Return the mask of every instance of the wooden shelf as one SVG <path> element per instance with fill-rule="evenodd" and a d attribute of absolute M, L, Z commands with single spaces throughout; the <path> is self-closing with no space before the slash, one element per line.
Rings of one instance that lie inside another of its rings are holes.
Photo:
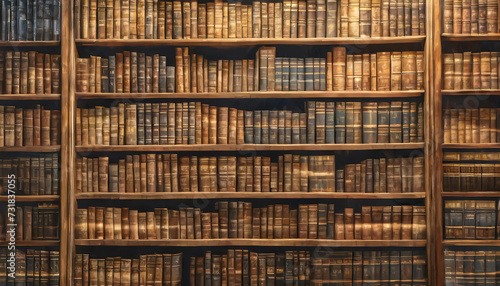
<path fill-rule="evenodd" d="M 207 46 L 211 47 L 232 46 L 248 46 L 271 45 L 312 45 L 316 46 L 327 45 L 351 45 L 384 44 L 425 43 L 426 35 L 419 36 L 395 37 L 361 38 L 349 38 L 345 37 L 331 38 L 296 38 L 292 39 L 288 38 L 238 38 L 206 39 L 75 39 L 76 44 L 82 46 L 105 46 L 109 47 L 120 46 Z"/>
<path fill-rule="evenodd" d="M 426 247 L 426 240 L 342 240 L 320 239 L 239 239 L 231 238 L 229 239 L 184 239 L 136 240 L 125 239 L 119 240 L 75 239 L 75 245 L 84 246 L 165 246 L 188 247 L 221 246 L 284 246 L 307 247 L 397 247 Z"/>
<path fill-rule="evenodd" d="M 446 143 L 442 144 L 442 149 L 500 149 L 500 143 Z"/>
<path fill-rule="evenodd" d="M 17 203 L 18 202 L 42 202 L 55 201 L 59 201 L 60 197 L 59 195 L 16 195 L 15 199 Z M 7 195 L 0 195 L 0 202 L 5 202 L 7 201 L 8 197 Z"/>
<path fill-rule="evenodd" d="M 484 192 L 442 192 L 441 195 L 443 197 L 496 197 L 500 198 L 500 191 L 496 192 L 490 192 L 486 191 Z"/>
<path fill-rule="evenodd" d="M 500 246 L 500 240 L 469 240 L 453 239 L 455 240 L 450 239 L 446 239 L 442 241 L 443 246 Z"/>
<path fill-rule="evenodd" d="M 5 47 L 11 47 L 9 46 L 15 47 L 24 46 L 28 47 L 47 46 L 58 46 L 62 43 L 59 41 L 0 41 L 0 46 Z"/>
<path fill-rule="evenodd" d="M 102 145 L 80 146 L 75 147 L 76 152 L 156 152 L 209 151 L 324 151 L 347 150 L 382 150 L 405 149 L 420 149 L 424 147 L 424 143 L 376 143 L 374 144 L 240 144 L 208 144 L 178 145 Z"/>
<path fill-rule="evenodd" d="M 44 153 L 59 152 L 61 148 L 58 144 L 57 146 L 27 146 L 7 147 L 0 147 L 0 152 L 29 152 Z"/>
<path fill-rule="evenodd" d="M 483 41 L 499 41 L 500 39 L 500 33 L 490 34 L 479 34 L 481 35 L 475 34 L 474 35 L 468 34 L 461 34 L 443 33 L 441 39 L 444 41 L 464 42 Z"/>
<path fill-rule="evenodd" d="M 448 95 L 453 96 L 453 95 L 457 96 L 472 95 L 500 95 L 500 89 L 467 89 L 465 90 L 442 90 L 441 93 L 443 95 Z"/>
<path fill-rule="evenodd" d="M 60 94 L 0 94 L 0 100 L 58 100 L 62 99 Z"/>
<path fill-rule="evenodd" d="M 23 246 L 34 247 L 53 246 L 59 246 L 60 242 L 59 240 L 29 240 L 31 241 L 16 240 L 15 245 L 17 246 L 15 247 Z M 1 241 L 0 243 L 0 247 L 3 247 L 8 246 L 8 242 L 6 241 Z"/>
<path fill-rule="evenodd" d="M 267 98 L 271 99 L 288 98 L 376 98 L 395 98 L 418 97 L 423 95 L 424 90 L 413 90 L 411 91 L 267 91 L 245 92 L 217 92 L 195 93 L 90 93 L 76 92 L 75 94 L 78 99 L 165 99 L 246 99 Z"/>
<path fill-rule="evenodd" d="M 144 200 L 177 199 L 216 199 L 239 198 L 244 198 L 251 199 L 255 198 L 270 199 L 353 199 L 414 199 L 425 198 L 425 193 L 421 192 L 417 193 L 338 193 L 312 192 L 308 193 L 286 192 L 266 193 L 268 192 L 216 192 L 212 193 L 198 192 L 193 193 L 187 192 L 180 192 L 172 193 L 158 192 L 156 193 L 80 193 L 75 195 L 76 198 L 82 200 L 99 200 L 103 199 L 124 200 Z"/>

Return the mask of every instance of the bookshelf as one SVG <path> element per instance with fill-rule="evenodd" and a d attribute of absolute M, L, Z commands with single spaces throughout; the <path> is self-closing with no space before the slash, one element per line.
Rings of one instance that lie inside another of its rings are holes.
<path fill-rule="evenodd" d="M 59 92 L 47 92 L 47 90 L 14 94 L 9 94 L 4 91 L 0 94 L 0 105 L 7 106 L 11 105 L 22 108 L 34 109 L 38 103 L 42 107 L 54 110 L 60 110 L 59 124 L 57 128 L 61 143 L 55 145 L 52 141 L 50 146 L 17 146 L 0 146 L 0 158 L 4 159 L 44 157 L 56 153 L 58 162 L 59 184 L 58 195 L 28 195 L 20 193 L 16 194 L 16 206 L 20 207 L 29 206 L 36 206 L 41 203 L 54 204 L 59 205 L 59 224 L 58 229 L 59 239 L 21 240 L 16 241 L 16 248 L 23 251 L 23 257 L 31 250 L 46 252 L 47 264 L 49 260 L 49 252 L 57 251 L 59 256 L 58 269 L 59 273 L 50 279 L 57 277 L 60 285 L 67 285 L 68 271 L 67 264 L 68 231 L 70 227 L 67 220 L 68 214 L 68 184 L 69 173 L 67 167 L 68 159 L 67 155 L 69 134 L 66 129 L 70 121 L 66 113 L 69 93 L 69 80 L 68 65 L 70 28 L 66 25 L 70 22 L 69 1 L 60 1 L 60 11 L 56 5 L 52 6 L 56 15 L 50 13 L 52 17 L 58 15 L 59 37 L 63 40 L 21 41 L 0 40 L 0 48 L 1 52 L 34 52 L 60 56 L 58 71 L 59 75 Z M 0 201 L 3 206 L 11 199 L 3 193 L 0 197 Z M 6 250 L 8 245 L 9 241 L 1 241 L 0 246 Z M 38 65 L 36 79 L 38 83 Z M 34 66 L 29 66 L 33 68 L 33 76 L 35 71 Z M 5 164 L 5 172 L 9 166 Z M 38 259 L 40 259 L 40 252 L 38 252 Z M 23 22 L 26 23 L 26 15 Z M 20 185 L 19 179 L 16 183 Z M 20 277 L 18 282 L 22 283 Z M 2 25 L 7 24 L 2 21 Z M 30 80 L 32 75 L 30 70 Z"/>
<path fill-rule="evenodd" d="M 146 240 L 116 239 L 77 239 L 75 235 L 78 231 L 75 213 L 77 209 L 93 206 L 126 206 L 132 209 L 137 205 L 145 206 L 160 201 L 170 202 L 176 200 L 189 205 L 195 200 L 207 199 L 213 201 L 243 199 L 258 203 L 272 204 L 276 201 L 289 200 L 295 204 L 301 200 L 307 200 L 315 203 L 321 200 L 342 204 L 351 200 L 375 200 L 387 205 L 397 204 L 401 201 L 414 202 L 427 207 L 426 225 L 430 231 L 432 218 L 430 209 L 431 179 L 431 149 L 429 119 L 431 115 L 430 68 L 432 59 L 430 55 L 432 46 L 429 36 L 382 37 L 368 38 L 341 37 L 333 38 L 272 39 L 256 38 L 214 39 L 78 39 L 75 33 L 77 29 L 71 22 L 71 53 L 69 62 L 70 84 L 68 118 L 76 118 L 77 108 L 91 106 L 96 102 L 105 106 L 110 102 L 159 102 L 200 101 L 221 106 L 226 102 L 267 102 L 272 105 L 277 100 L 293 99 L 302 104 L 301 100 L 364 101 L 418 100 L 424 103 L 424 142 L 400 143 L 342 144 L 193 144 L 163 145 L 77 145 L 75 137 L 77 132 L 75 120 L 71 121 L 68 127 L 70 134 L 68 153 L 68 164 L 70 172 L 68 183 L 70 191 L 68 201 L 70 228 L 67 265 L 69 269 L 73 268 L 74 258 L 81 253 L 94 253 L 101 250 L 105 256 L 108 249 L 126 247 L 136 252 L 143 247 L 159 249 L 165 253 L 175 251 L 175 247 L 181 247 L 186 253 L 186 260 L 195 253 L 215 247 L 224 249 L 234 247 L 245 250 L 249 247 L 287 247 L 292 250 L 305 248 L 326 247 L 345 249 L 387 248 L 396 250 L 405 249 L 427 250 L 427 266 L 429 286 L 433 280 L 433 255 L 431 251 L 432 232 L 428 231 L 427 239 L 401 240 L 359 240 L 305 239 L 245 239 L 239 238 L 217 239 L 164 239 Z M 79 56 L 86 59 L 90 55 L 100 56 L 97 51 L 101 52 L 102 58 L 123 50 L 135 52 L 156 53 L 159 48 L 192 47 L 202 54 L 206 50 L 236 51 L 243 48 L 255 49 L 264 46 L 277 46 L 286 51 L 298 46 L 309 48 L 337 46 L 345 46 L 360 49 L 367 53 L 371 51 L 399 50 L 424 51 L 425 70 L 424 89 L 403 91 L 258 91 L 196 93 L 192 92 L 109 93 L 77 91 L 77 65 Z M 260 192 L 246 193 L 233 192 L 197 193 L 181 192 L 175 193 L 75 193 L 77 160 L 78 156 L 109 156 L 110 161 L 120 159 L 127 154 L 142 154 L 147 152 L 177 153 L 184 156 L 199 155 L 217 156 L 225 154 L 250 154 L 276 156 L 289 152 L 306 155 L 343 153 L 362 154 L 363 160 L 382 154 L 407 154 L 416 153 L 425 157 L 424 174 L 424 186 L 422 191 L 407 193 L 342 193 L 334 192 L 324 193 L 314 192 L 264 193 Z M 183 267 L 183 285 L 189 284 L 185 273 L 190 270 Z M 430 34 L 431 20 L 426 18 L 426 35 Z M 73 273 L 69 273 L 66 285 L 73 285 Z M 427 16 L 432 8 L 429 1 L 426 6 Z M 72 13 L 73 20 L 76 15 Z"/>
<path fill-rule="evenodd" d="M 500 244 L 495 238 L 495 232 L 487 238 L 478 232 L 474 238 L 464 225 L 463 236 L 451 230 L 450 220 L 445 217 L 450 215 L 451 208 L 460 206 L 457 202 L 465 202 L 464 212 L 471 214 L 471 205 L 487 202 L 497 201 L 500 194 L 495 190 L 491 190 L 486 183 L 479 188 L 472 188 L 463 181 L 468 166 L 479 166 L 486 169 L 497 162 L 488 158 L 486 154 L 495 153 L 499 146 L 495 141 L 483 140 L 479 142 L 469 138 L 449 141 L 446 137 L 447 109 L 479 108 L 498 107 L 497 97 L 500 93 L 492 79 L 493 86 L 484 85 L 477 89 L 477 80 L 475 86 L 463 85 L 461 89 L 454 85 L 452 90 L 446 86 L 444 73 L 451 74 L 444 63 L 445 57 L 452 53 L 459 54 L 465 52 L 488 54 L 497 48 L 500 38 L 496 29 L 498 20 L 488 19 L 491 28 L 485 29 L 484 23 L 479 24 L 472 18 L 470 24 L 465 14 L 463 20 L 459 17 L 445 19 L 445 15 L 452 16 L 456 11 L 449 13 L 450 1 L 434 1 L 434 27 L 433 31 L 434 43 L 434 79 L 433 84 L 434 102 L 433 106 L 435 117 L 433 125 L 435 139 L 434 149 L 435 175 L 434 182 L 435 187 L 433 205 L 436 217 L 435 227 L 436 277 L 436 284 L 440 285 L 457 282 L 461 279 L 470 279 L 470 272 L 459 273 L 454 271 L 455 263 L 461 263 L 459 256 L 469 256 L 468 259 L 483 255 L 490 256 L 488 264 L 496 258 L 490 258 Z M 458 72 L 463 80 L 468 82 L 468 66 L 464 63 L 469 56 L 464 54 L 463 61 L 463 70 Z M 475 158 L 474 162 L 466 157 L 460 157 L 460 161 L 454 159 L 448 154 L 466 154 Z M 491 283 L 491 274 L 485 271 L 486 283 Z M 456 178 L 449 177 L 454 167 L 458 173 Z M 451 182 L 457 183 L 459 190 L 450 189 Z M 466 134 L 469 123 L 466 118 L 464 127 Z M 464 14 L 470 8 L 464 3 Z M 456 63 L 461 64 L 463 60 L 458 57 Z M 477 69 L 475 74 L 470 77 L 477 79 Z M 479 33 L 474 29 L 484 29 Z M 493 69 L 490 74 L 495 76 Z M 470 27 L 473 33 L 468 33 Z M 457 65 L 453 71 L 457 71 Z"/>

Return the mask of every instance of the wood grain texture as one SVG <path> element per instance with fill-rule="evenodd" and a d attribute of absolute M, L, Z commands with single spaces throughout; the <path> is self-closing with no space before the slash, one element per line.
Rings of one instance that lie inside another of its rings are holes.
<path fill-rule="evenodd" d="M 58 201 L 60 200 L 60 196 L 58 195 L 16 195 L 16 202 L 41 202 Z M 1 195 L 0 198 L 0 202 L 7 202 L 9 197 L 5 195 Z"/>
<path fill-rule="evenodd" d="M 378 143 L 374 144 L 247 144 L 241 145 L 235 144 L 231 144 L 179 145 L 119 145 L 105 146 L 101 145 L 85 146 L 75 146 L 76 152 L 181 152 L 210 151 L 324 151 L 347 150 L 385 150 L 408 149 L 420 149 L 424 147 L 424 143 Z"/>
<path fill-rule="evenodd" d="M 461 42 L 482 41 L 499 41 L 500 39 L 500 33 L 492 34 L 477 35 L 457 34 L 443 33 L 441 36 L 442 41 L 457 42 Z"/>
<path fill-rule="evenodd" d="M 500 240 L 446 240 L 442 241 L 442 246 L 500 246 Z"/>
<path fill-rule="evenodd" d="M 218 92 L 196 93 L 88 93 L 76 92 L 77 99 L 155 99 L 159 98 L 164 99 L 231 99 L 229 98 L 242 99 L 271 98 L 397 98 L 418 97 L 422 96 L 423 90 L 418 90 L 414 91 L 267 91 L 245 92 Z"/>
<path fill-rule="evenodd" d="M 59 41 L 0 41 L 0 46 L 3 47 L 30 47 L 49 46 L 60 46 L 61 42 Z"/>
<path fill-rule="evenodd" d="M 391 37 L 369 38 L 300 38 L 291 39 L 287 38 L 246 38 L 248 39 L 236 38 L 208 39 L 78 39 L 75 41 L 77 45 L 86 46 L 106 46 L 110 47 L 115 46 L 205 46 L 210 47 L 233 46 L 248 46 L 271 45 L 310 45 L 314 46 L 329 45 L 359 45 L 382 44 L 424 43 L 427 36 L 406 36 L 404 37 Z"/>
<path fill-rule="evenodd" d="M 197 192 L 193 193 L 183 192 L 178 192 L 174 193 L 170 192 L 154 193 L 80 193 L 75 195 L 78 200 L 141 200 L 174 199 L 214 199 L 245 198 L 251 199 L 255 198 L 264 199 L 382 199 L 420 199 L 425 198 L 425 193 L 339 193 L 308 193 L 286 192 L 271 193 L 261 192 L 221 192 L 211 193 Z"/>
<path fill-rule="evenodd" d="M 30 240 L 28 241 L 16 240 L 16 247 L 22 246 L 23 247 L 57 247 L 61 244 L 59 240 Z M 0 241 L 0 247 L 3 247 L 8 246 L 8 242 L 4 241 Z M 60 285 L 63 286 L 62 282 Z M 62 274 L 61 271 L 60 274 Z"/>
<path fill-rule="evenodd" d="M 60 100 L 62 95 L 58 94 L 0 94 L 0 100 L 34 100 L 38 101 L 47 100 Z"/>
<path fill-rule="evenodd" d="M 0 147 L 0 152 L 24 152 L 43 153 L 47 153 L 58 152 L 61 150 L 61 146 L 22 146 L 20 147 Z"/>
<path fill-rule="evenodd" d="M 500 198 L 500 192 L 442 192 L 442 197 L 451 197 L 462 198 L 460 197 L 467 198 L 478 198 L 485 197 Z"/>
<path fill-rule="evenodd" d="M 75 245 L 82 246 L 168 246 L 191 247 L 222 246 L 287 246 L 310 247 L 315 247 L 319 246 L 326 247 L 426 247 L 426 240 L 349 240 L 305 239 L 238 239 L 232 238 L 230 239 L 193 239 L 137 240 L 124 239 L 116 240 L 75 239 Z"/>
<path fill-rule="evenodd" d="M 445 149 L 500 149 L 500 143 L 445 143 L 447 144 L 442 144 L 442 148 Z"/>
<path fill-rule="evenodd" d="M 453 96 L 454 95 L 458 96 L 471 95 L 500 95 L 500 89 L 488 89 L 484 90 L 472 89 L 467 89 L 465 90 L 442 90 L 441 93 L 443 95 Z"/>

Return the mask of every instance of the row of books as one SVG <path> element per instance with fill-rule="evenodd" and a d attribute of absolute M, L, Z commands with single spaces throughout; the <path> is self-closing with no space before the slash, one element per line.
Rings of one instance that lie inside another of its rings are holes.
<path fill-rule="evenodd" d="M 346 90 L 350 91 L 373 90 L 388 91 L 393 90 L 424 90 L 424 55 L 422 51 L 384 52 L 369 54 L 346 54 L 346 47 L 334 47 L 332 52 L 327 52 L 326 58 L 298 58 L 276 57 L 276 47 L 260 47 L 254 59 L 230 60 L 226 59 L 216 60 L 208 59 L 203 55 L 193 53 L 187 48 L 176 48 L 175 57 L 175 66 L 167 65 L 167 57 L 157 54 L 151 56 L 141 53 L 127 51 L 105 58 L 95 56 L 77 59 L 76 78 L 76 92 L 105 93 L 145 93 L 174 92 L 181 93 L 267 91 L 319 91 L 332 90 L 339 91 Z"/>
<path fill-rule="evenodd" d="M 453 0 L 445 0 L 443 4 L 443 33 L 464 34 L 495 34 L 499 32 L 498 20 L 498 1 L 496 0 L 475 1 Z"/>
<path fill-rule="evenodd" d="M 498 52 L 466 52 L 462 53 L 443 53 L 443 90 L 478 89 L 499 89 L 499 78 L 498 74 L 500 61 Z"/>
<path fill-rule="evenodd" d="M 489 151 L 485 152 L 471 151 L 473 152 L 443 152 L 443 161 L 449 162 L 464 161 L 500 161 L 500 152 L 493 152 Z"/>
<path fill-rule="evenodd" d="M 220 201 L 216 203 L 217 212 L 204 212 L 198 208 L 182 208 L 175 210 L 164 208 L 156 208 L 152 211 L 142 212 L 126 208 L 92 207 L 77 210 L 75 220 L 75 233 L 77 239 L 207 239 L 230 238 L 257 238 L 277 239 L 288 238 L 319 239 L 399 240 L 426 239 L 426 215 L 425 206 L 361 206 L 361 213 L 354 213 L 353 208 L 345 208 L 343 213 L 335 213 L 334 204 L 300 204 L 296 210 L 285 204 L 279 204 L 253 208 L 250 202 L 234 202 Z"/>
<path fill-rule="evenodd" d="M 444 212 L 445 238 L 458 239 L 495 239 L 497 217 L 496 200 L 446 200 L 444 203 Z"/>
<path fill-rule="evenodd" d="M 60 110 L 52 110 L 46 109 L 42 106 L 38 105 L 35 109 L 30 109 L 13 106 L 6 106 L 0 105 L 0 147 L 7 146 L 52 146 L 60 144 Z"/>
<path fill-rule="evenodd" d="M 500 129 L 500 109 L 494 108 L 469 108 L 465 109 L 443 109 L 443 125 L 444 143 L 493 143 L 500 142 L 500 130 L 497 130 L 497 124 Z"/>
<path fill-rule="evenodd" d="M 60 40 L 61 32 L 61 0 L 20 0 L 16 1 L 2 0 L 0 10 L 1 19 L 0 28 L 1 40 L 6 41 L 43 41 Z"/>
<path fill-rule="evenodd" d="M 229 249 L 223 254 L 218 254 L 214 251 L 207 251 L 203 257 L 190 257 L 190 285 L 333 285 L 369 285 L 376 284 L 427 285 L 426 255 L 424 251 L 417 250 L 391 251 L 386 250 L 356 251 L 322 251 L 311 253 L 307 251 L 287 251 L 283 253 L 261 253 L 251 252 L 245 249 Z"/>
<path fill-rule="evenodd" d="M 137 258 L 105 257 L 107 258 L 90 258 L 90 254 L 75 254 L 73 264 L 73 285 L 111 285 L 116 286 L 123 285 L 173 285 L 171 286 L 181 285 L 182 275 L 182 252 L 175 254 L 159 254 L 141 255 Z"/>
<path fill-rule="evenodd" d="M 60 73 L 60 55 L 53 55 L 41 53 L 33 51 L 0 51 L 0 94 L 61 94 Z"/>
<path fill-rule="evenodd" d="M 29 206 L 16 206 L 15 217 L 16 228 L 15 235 L 16 240 L 54 240 L 59 239 L 60 232 L 59 229 L 59 206 L 55 204 L 41 203 L 35 207 Z M 0 215 L 0 240 L 5 240 L 10 241 L 11 234 L 12 216 L 7 214 L 4 207 Z"/>
<path fill-rule="evenodd" d="M 443 163 L 443 192 L 466 192 L 489 191 L 496 191 L 500 189 L 500 164 L 487 163 Z"/>
<path fill-rule="evenodd" d="M 0 250 L 0 284 L 5 285 L 36 285 L 59 286 L 60 278 L 60 256 L 59 251 L 51 251 L 35 249 L 16 249 L 12 252 L 15 254 L 14 261 L 14 271 L 12 271 L 11 251 L 6 248 L 8 247 L 2 247 Z M 15 273 L 15 278 L 8 274 L 13 272 Z"/>
<path fill-rule="evenodd" d="M 77 157 L 76 162 L 76 192 L 122 192 L 126 193 L 153 192 L 351 192 L 371 193 L 390 192 L 402 193 L 415 192 L 424 192 L 423 178 L 424 162 L 423 157 L 366 159 L 356 164 L 347 164 L 343 168 L 335 169 L 335 155 L 307 156 L 287 154 L 278 157 L 276 162 L 274 158 L 257 156 L 253 157 L 217 156 L 208 157 L 188 156 L 178 156 L 178 154 L 139 154 L 129 155 L 117 162 L 110 161 L 110 157 Z"/>
<path fill-rule="evenodd" d="M 81 0 L 75 3 L 75 22 L 77 29 L 76 37 L 84 39 L 177 39 L 206 38 L 289 38 L 358 37 L 407 36 L 425 35 L 425 1 L 420 0 L 406 1 L 373 1 L 353 0 L 348 1 L 326 0 L 307 1 L 287 0 L 278 2 L 270 1 L 252 1 L 250 5 L 239 2 L 226 2 L 221 0 L 199 3 L 195 1 L 152 1 L 148 0 L 100 2 L 96 0 L 85 1 Z"/>
<path fill-rule="evenodd" d="M 445 285 L 494 285 L 498 284 L 500 280 L 497 273 L 500 268 L 500 252 L 493 250 L 473 250 L 467 251 L 445 250 L 444 253 L 444 257 Z"/>
<path fill-rule="evenodd" d="M 306 113 L 293 113 L 288 110 L 245 111 L 234 108 L 211 106 L 200 102 L 140 103 L 121 103 L 113 107 L 76 108 L 76 145 L 121 145 L 210 144 L 316 144 L 335 143 L 339 144 L 350 143 L 400 143 L 423 142 L 423 104 L 415 102 L 321 102 L 307 101 L 306 106 Z"/>
<path fill-rule="evenodd" d="M 21 157 L 10 159 L 0 159 L 0 194 L 4 195 L 8 194 L 9 189 L 8 186 L 8 175 L 15 174 L 16 182 L 15 187 L 10 189 L 14 191 L 16 195 L 58 195 L 60 190 L 59 187 L 60 178 L 59 161 L 59 153 L 53 153 L 34 157 Z"/>

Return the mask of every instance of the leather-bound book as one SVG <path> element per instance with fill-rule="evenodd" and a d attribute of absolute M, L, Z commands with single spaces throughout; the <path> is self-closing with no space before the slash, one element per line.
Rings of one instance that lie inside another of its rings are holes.
<path fill-rule="evenodd" d="M 389 52 L 378 52 L 377 55 L 377 75 L 378 79 L 377 84 L 377 90 L 386 91 L 391 90 L 391 84 L 392 80 L 391 77 L 391 73 L 392 69 L 391 68 L 392 64 L 391 63 L 391 53 Z"/>

